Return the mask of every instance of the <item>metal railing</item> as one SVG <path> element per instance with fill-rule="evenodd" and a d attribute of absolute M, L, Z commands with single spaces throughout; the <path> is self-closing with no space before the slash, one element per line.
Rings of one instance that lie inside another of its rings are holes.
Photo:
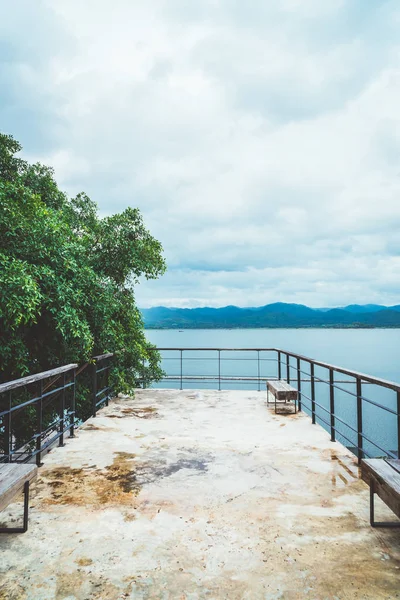
<path fill-rule="evenodd" d="M 400 384 L 319 361 L 291 352 L 274 348 L 158 348 L 162 357 L 162 366 L 166 375 L 155 387 L 175 387 L 181 389 L 196 387 L 210 389 L 265 389 L 266 379 L 284 379 L 298 390 L 299 408 L 310 415 L 313 423 L 318 423 L 329 432 L 332 441 L 338 440 L 348 447 L 358 458 L 377 456 L 400 457 Z"/>
<path fill-rule="evenodd" d="M 108 407 L 109 401 L 113 396 L 114 392 L 112 387 L 110 384 L 110 371 L 112 367 L 112 359 L 114 355 L 113 353 L 108 353 L 106 354 L 100 355 L 93 358 L 92 369 L 92 416 L 95 417 L 98 410 L 103 403 Z"/>
<path fill-rule="evenodd" d="M 268 379 L 284 379 L 298 389 L 299 409 L 309 414 L 313 423 L 319 424 L 329 432 L 332 441 L 338 440 L 348 447 L 358 458 L 377 456 L 400 457 L 400 384 L 319 361 L 287 351 L 273 348 L 159 348 L 162 358 L 162 366 L 166 374 L 157 387 L 233 389 L 253 389 L 261 391 Z M 77 378 L 85 378 L 90 413 L 94 416 L 101 405 L 107 404 L 114 394 L 110 381 L 113 353 L 95 357 L 79 369 L 77 364 L 72 364 L 0 385 L 0 462 L 28 462 L 34 458 L 39 465 L 43 453 L 57 442 L 63 446 L 65 434 L 73 437 L 75 427 L 85 416 L 80 415 L 76 405 Z"/>
<path fill-rule="evenodd" d="M 88 362 L 78 368 L 78 364 L 71 364 L 5 383 L 0 384 L 0 462 L 30 462 L 34 459 L 40 466 L 43 453 L 52 447 L 57 443 L 63 447 L 65 434 L 74 437 L 75 428 L 87 415 L 80 414 L 76 401 L 76 392 L 81 379 L 83 388 L 91 396 L 87 398 L 91 411 L 93 417 L 102 404 L 107 404 L 114 394 L 110 381 L 113 354 L 110 353 L 94 357 Z M 87 368 L 91 367 L 91 378 Z"/>
<path fill-rule="evenodd" d="M 59 445 L 63 445 L 65 433 L 69 430 L 70 437 L 74 437 L 75 415 L 75 396 L 77 363 L 68 365 L 6 383 L 0 385 L 0 462 L 26 462 L 34 457 L 40 466 L 42 453 L 58 440 Z"/>

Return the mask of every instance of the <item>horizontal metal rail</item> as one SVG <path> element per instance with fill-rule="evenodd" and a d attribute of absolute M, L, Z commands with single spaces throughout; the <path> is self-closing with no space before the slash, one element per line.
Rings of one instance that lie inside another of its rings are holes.
<path fill-rule="evenodd" d="M 222 376 L 214 375 L 209 376 L 203 375 L 183 375 L 182 378 L 183 380 L 192 381 L 211 380 L 218 381 L 219 379 L 227 381 L 243 380 L 244 381 L 254 381 L 258 382 L 261 378 L 261 381 L 266 381 L 265 377 L 261 377 L 256 376 L 252 377 L 239 377 L 231 375 Z M 181 376 L 178 374 L 174 375 L 164 375 L 161 381 L 167 381 L 180 380 Z M 354 382 L 349 382 L 339 381 L 335 380 L 335 386 L 339 389 L 343 389 L 336 385 L 336 383 L 348 383 L 354 385 Z M 310 383 L 312 380 L 309 378 L 301 378 L 301 383 Z M 273 376 L 269 376 L 267 380 L 277 380 L 278 378 Z M 351 395 L 357 396 L 346 390 L 343 390 Z M 324 380 L 320 380 L 321 383 L 330 383 Z M 367 401 L 369 399 L 364 399 Z"/>
<path fill-rule="evenodd" d="M 250 377 L 242 376 L 244 377 L 232 376 L 212 376 L 214 375 L 207 376 L 189 375 L 191 376 L 183 375 L 182 377 L 179 375 L 169 375 L 163 377 L 162 381 L 178 381 L 182 379 L 184 381 L 194 381 L 192 380 L 200 381 L 204 380 L 223 381 L 253 381 L 258 382 L 260 378 L 256 376 Z M 268 380 L 277 379 L 276 377 L 269 377 Z"/>

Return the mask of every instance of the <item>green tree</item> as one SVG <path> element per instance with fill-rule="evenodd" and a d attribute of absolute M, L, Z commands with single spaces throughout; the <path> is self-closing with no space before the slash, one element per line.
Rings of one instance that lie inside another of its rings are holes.
<path fill-rule="evenodd" d="M 158 351 L 145 338 L 141 316 L 135 304 L 133 288 L 140 276 L 154 280 L 166 271 L 160 243 L 149 234 L 138 209 L 129 208 L 118 214 L 103 218 L 99 217 L 96 204 L 83 193 L 70 199 L 57 187 L 52 169 L 40 164 L 30 164 L 17 156 L 22 147 L 11 136 L 0 134 L 0 381 L 6 381 L 71 362 L 84 363 L 92 356 L 109 352 L 118 352 L 112 373 L 120 391 L 128 391 L 134 387 L 146 363 L 145 378 L 147 383 L 161 376 Z"/>

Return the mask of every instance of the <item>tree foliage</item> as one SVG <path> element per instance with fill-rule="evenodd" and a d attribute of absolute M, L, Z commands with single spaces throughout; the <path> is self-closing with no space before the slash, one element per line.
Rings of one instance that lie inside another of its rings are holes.
<path fill-rule="evenodd" d="M 0 361 L 1 381 L 6 381 L 71 362 L 85 363 L 92 356 L 109 352 L 118 352 L 113 375 L 120 391 L 129 391 L 142 375 L 145 361 L 145 379 L 150 381 L 161 376 L 158 352 L 145 338 L 141 316 L 135 304 L 133 286 L 141 276 L 150 279 L 159 277 L 165 270 L 161 244 L 146 229 L 139 209 L 129 208 L 118 214 L 100 218 L 95 203 L 84 193 L 70 199 L 57 187 L 52 169 L 41 164 L 30 164 L 17 156 L 22 147 L 11 136 L 0 134 Z"/>

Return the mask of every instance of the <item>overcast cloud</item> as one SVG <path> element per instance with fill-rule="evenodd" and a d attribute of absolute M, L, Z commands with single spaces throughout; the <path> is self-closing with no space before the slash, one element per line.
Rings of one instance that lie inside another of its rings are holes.
<path fill-rule="evenodd" d="M 400 4 L 396 0 L 51 0 L 0 0 L 0 130 L 14 135 L 24 145 L 24 157 L 53 165 L 60 186 L 72 195 L 84 190 L 97 202 L 103 215 L 138 205 L 151 232 L 163 243 L 169 270 L 161 280 L 143 283 L 136 291 L 139 306 L 260 305 L 275 301 L 298 302 L 314 306 L 332 306 L 355 302 L 400 303 Z"/>

